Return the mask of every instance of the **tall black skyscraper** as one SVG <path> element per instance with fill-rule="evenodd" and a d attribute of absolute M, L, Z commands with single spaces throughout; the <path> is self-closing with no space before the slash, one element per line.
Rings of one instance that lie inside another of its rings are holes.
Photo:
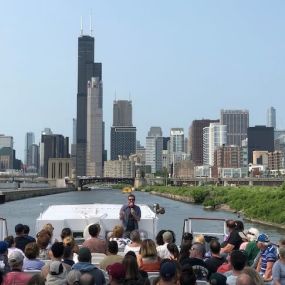
<path fill-rule="evenodd" d="M 248 137 L 248 163 L 252 163 L 253 160 L 252 153 L 254 150 L 259 151 L 264 151 L 273 152 L 274 150 L 274 128 L 272 127 L 260 126 L 257 126 L 253 127 L 249 127 L 247 131 Z"/>
<path fill-rule="evenodd" d="M 111 128 L 111 160 L 118 160 L 119 155 L 127 157 L 132 154 L 136 154 L 136 127 L 133 127 L 132 120 L 132 102 L 125 100 L 115 100 L 113 103 L 113 125 Z"/>
<path fill-rule="evenodd" d="M 86 158 L 87 136 L 87 84 L 91 79 L 91 77 L 99 77 L 102 81 L 102 63 L 94 63 L 94 37 L 86 35 L 81 35 L 78 39 L 78 81 L 77 104 L 77 116 L 76 139 L 76 170 L 77 176 L 82 176 L 86 175 Z"/>

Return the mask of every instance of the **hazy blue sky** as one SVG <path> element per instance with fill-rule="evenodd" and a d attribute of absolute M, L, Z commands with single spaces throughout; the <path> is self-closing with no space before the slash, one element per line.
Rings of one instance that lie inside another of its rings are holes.
<path fill-rule="evenodd" d="M 266 123 L 266 109 L 272 105 L 277 109 L 277 128 L 285 128 L 284 96 L 285 86 L 285 1 L 240 0 L 232 1 L 199 0 L 191 1 L 143 0 L 83 1 L 67 0 L 1 1 L 0 12 L 0 36 L 1 40 L 0 65 L 0 80 L 1 109 L 0 132 L 14 137 L 16 150 L 19 158 L 23 158 L 25 132 L 34 131 L 38 143 L 42 129 L 49 127 L 56 133 L 61 133 L 72 138 L 72 118 L 76 116 L 77 66 L 77 38 L 80 33 L 80 16 L 84 21 L 84 33 L 89 33 L 89 15 L 92 10 L 95 39 L 95 60 L 103 63 L 104 105 L 104 119 L 106 123 L 106 143 L 109 147 L 109 135 L 112 122 L 112 105 L 116 89 L 117 99 L 133 99 L 133 121 L 138 131 L 138 137 L 145 145 L 145 137 L 150 126 L 161 126 L 166 137 L 171 127 L 183 127 L 188 135 L 188 128 L 193 119 L 218 118 L 220 109 L 248 109 L 250 113 L 250 125 Z"/>

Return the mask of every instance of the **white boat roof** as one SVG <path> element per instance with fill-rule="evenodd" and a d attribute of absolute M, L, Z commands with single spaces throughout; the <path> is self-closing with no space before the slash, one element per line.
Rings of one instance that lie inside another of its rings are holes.
<path fill-rule="evenodd" d="M 60 205 L 53 205 L 48 207 L 40 216 L 37 220 L 48 220 L 53 221 L 51 220 L 72 219 L 87 219 L 97 217 L 104 219 L 118 219 L 120 210 L 123 204 L 101 204 L 96 204 Z M 149 206 L 140 204 L 138 204 L 141 210 L 141 219 L 152 219 L 156 217 L 156 214 L 151 210 Z"/>

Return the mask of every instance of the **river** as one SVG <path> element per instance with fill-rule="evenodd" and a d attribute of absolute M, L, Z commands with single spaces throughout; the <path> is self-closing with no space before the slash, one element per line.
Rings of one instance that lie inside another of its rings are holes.
<path fill-rule="evenodd" d="M 96 190 L 80 192 L 71 192 L 45 196 L 4 203 L 0 207 L 0 217 L 6 218 L 8 223 L 8 228 L 9 234 L 14 234 L 14 227 L 17 223 L 21 223 L 29 225 L 31 229 L 31 234 L 35 236 L 35 222 L 40 213 L 50 205 L 63 204 L 78 204 L 101 203 L 115 203 L 122 204 L 127 202 L 127 194 L 122 194 L 120 190 L 103 190 Z M 180 241 L 181 237 L 184 219 L 188 217 L 209 217 L 214 218 L 237 219 L 237 215 L 232 213 L 221 211 L 214 211 L 204 210 L 202 206 L 180 202 L 142 192 L 135 192 L 137 204 L 144 204 L 153 205 L 154 203 L 158 203 L 165 208 L 166 212 L 165 214 L 160 216 L 159 225 L 159 229 L 172 229 L 176 234 L 178 242 Z M 245 222 L 245 228 L 254 227 L 258 228 L 262 232 L 267 233 L 274 243 L 279 240 L 281 236 L 285 237 L 285 230 L 275 228 L 268 226 Z M 217 232 L 218 223 L 212 222 L 209 224 L 200 224 L 201 230 Z"/>

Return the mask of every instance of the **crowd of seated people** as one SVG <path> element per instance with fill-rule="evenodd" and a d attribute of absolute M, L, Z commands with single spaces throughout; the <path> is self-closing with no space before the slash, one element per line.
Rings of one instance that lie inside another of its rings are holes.
<path fill-rule="evenodd" d="M 122 225 L 115 226 L 112 233 L 108 234 L 106 239 L 100 239 L 99 234 L 101 229 L 99 224 L 90 225 L 88 230 L 90 237 L 82 245 L 78 245 L 70 228 L 63 228 L 59 241 L 53 237 L 53 226 L 49 224 L 45 225 L 37 234 L 35 238 L 29 235 L 29 227 L 21 224 L 15 225 L 15 236 L 7 236 L 4 241 L 0 241 L 0 285 L 27 285 L 31 284 L 62 285 L 78 285 L 82 284 L 93 285 L 116 284 L 135 285 L 169 285 L 173 284 L 182 285 L 208 284 L 217 285 L 259 285 L 263 284 L 278 285 L 285 285 L 285 240 L 280 240 L 279 246 L 272 244 L 268 236 L 254 228 L 245 230 L 242 223 L 239 221 L 227 220 L 228 235 L 223 242 L 213 237 L 209 240 L 202 235 L 193 236 L 192 233 L 184 233 L 181 244 L 177 245 L 174 232 L 166 229 L 159 232 L 154 240 L 147 238 L 141 238 L 139 230 L 135 230 L 130 233 L 130 238 L 124 238 Z M 98 262 L 94 259 L 97 255 L 101 258 Z"/>

